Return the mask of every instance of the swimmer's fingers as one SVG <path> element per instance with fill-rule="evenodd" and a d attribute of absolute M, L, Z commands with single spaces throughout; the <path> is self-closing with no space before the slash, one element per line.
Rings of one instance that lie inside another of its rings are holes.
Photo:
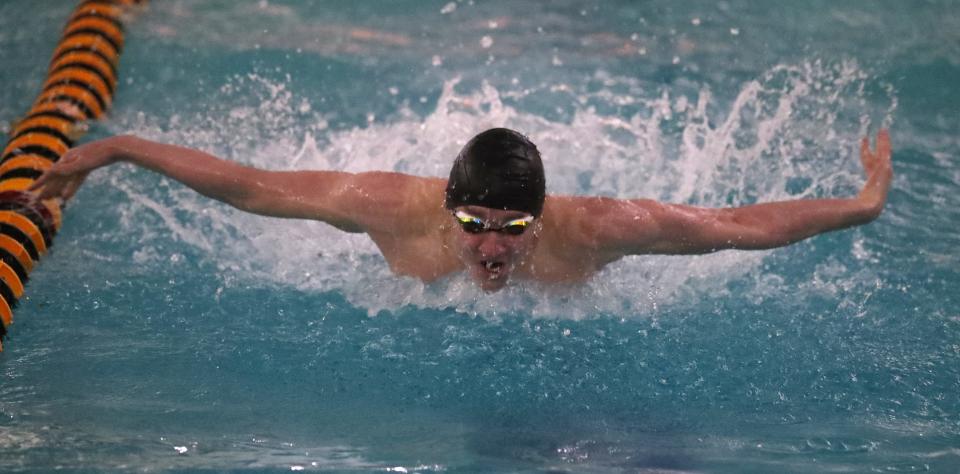
<path fill-rule="evenodd" d="M 869 174 L 869 171 L 872 167 L 874 160 L 872 152 L 870 148 L 870 141 L 869 137 L 863 137 L 861 141 L 860 152 L 860 157 L 862 165 L 865 171 Z"/>
<path fill-rule="evenodd" d="M 61 159 L 48 169 L 36 180 L 32 184 L 27 190 L 34 191 L 55 187 L 57 182 L 62 180 L 71 174 L 71 168 L 68 163 L 68 159 L 70 152 L 68 151 Z"/>
<path fill-rule="evenodd" d="M 57 197 L 61 197 L 60 191 L 63 187 L 63 179 L 51 178 L 51 172 L 48 170 L 35 181 L 31 185 L 27 190 L 35 193 L 39 199 L 47 199 Z"/>
<path fill-rule="evenodd" d="M 60 193 L 60 197 L 65 201 L 71 199 L 83 183 L 89 173 L 81 173 L 81 174 L 71 177 L 63 187 Z"/>
<path fill-rule="evenodd" d="M 108 149 L 102 146 L 100 141 L 84 145 L 68 150 L 57 162 L 34 182 L 28 190 L 40 193 L 37 195 L 42 198 L 60 197 L 66 199 L 73 195 L 92 170 L 110 163 L 112 158 Z"/>
<path fill-rule="evenodd" d="M 883 128 L 877 135 L 876 150 L 871 150 L 868 139 L 864 139 L 861 144 L 861 158 L 867 174 L 867 180 L 858 197 L 865 202 L 875 212 L 874 217 L 881 212 L 891 185 L 893 173 L 891 159 L 891 146 L 889 132 Z"/>
<path fill-rule="evenodd" d="M 893 171 L 892 168 L 891 143 L 889 133 L 886 129 L 881 129 L 877 137 L 877 144 L 874 163 L 870 173 L 869 180 L 875 180 L 881 182 L 885 192 L 889 187 L 892 180 Z"/>
<path fill-rule="evenodd" d="M 55 197 L 59 197 L 59 192 L 63 187 L 66 177 L 58 167 L 56 164 L 44 172 L 38 179 L 34 181 L 28 189 L 28 191 L 37 193 L 39 198 L 44 199 Z"/>
<path fill-rule="evenodd" d="M 887 129 L 882 129 L 877 135 L 875 152 L 870 146 L 870 141 L 868 137 L 864 137 L 861 142 L 861 161 L 868 176 L 872 174 L 879 167 L 889 167 L 891 159 L 891 147 L 889 133 Z"/>
<path fill-rule="evenodd" d="M 887 129 L 881 129 L 878 134 L 877 139 L 877 158 L 881 166 L 890 164 L 891 158 L 891 145 L 889 133 Z"/>
<path fill-rule="evenodd" d="M 29 186 L 28 191 L 37 193 L 39 198 L 44 199 L 51 197 L 56 187 L 56 178 L 51 179 L 52 174 L 52 168 L 46 171 L 36 180 Z"/>
<path fill-rule="evenodd" d="M 67 199 L 72 196 L 83 182 L 89 172 L 73 172 L 67 167 L 60 167 L 59 164 L 48 170 L 37 179 L 27 190 L 37 193 L 38 198 L 42 199 L 57 198 Z"/>

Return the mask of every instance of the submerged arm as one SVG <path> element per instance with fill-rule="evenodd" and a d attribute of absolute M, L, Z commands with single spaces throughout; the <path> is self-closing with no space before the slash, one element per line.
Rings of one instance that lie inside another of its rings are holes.
<path fill-rule="evenodd" d="M 67 200 L 74 194 L 88 174 L 95 169 L 117 162 L 128 162 L 157 172 L 180 182 L 202 194 L 248 212 L 270 216 L 321 220 L 346 231 L 361 232 L 372 226 L 389 225 L 389 213 L 383 211 L 392 204 L 370 190 L 383 189 L 386 180 L 394 190 L 408 188 L 419 178 L 391 173 L 368 173 L 358 174 L 330 171 L 269 171 L 241 165 L 195 149 L 153 142 L 132 136 L 118 136 L 87 144 L 70 150 L 30 188 L 38 191 L 41 198 L 59 197 Z"/>

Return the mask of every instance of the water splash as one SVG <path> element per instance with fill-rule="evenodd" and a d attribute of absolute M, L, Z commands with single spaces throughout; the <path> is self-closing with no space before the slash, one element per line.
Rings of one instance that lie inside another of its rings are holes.
<path fill-rule="evenodd" d="M 334 130 L 311 102 L 287 88 L 286 81 L 252 75 L 237 77 L 221 89 L 212 109 L 190 118 L 172 117 L 167 124 L 141 114 L 117 118 L 114 130 L 201 148 L 248 164 L 271 169 L 333 169 L 353 172 L 388 170 L 426 176 L 445 176 L 452 158 L 471 135 L 496 125 L 518 129 L 534 139 L 543 154 L 550 193 L 643 197 L 708 206 L 724 206 L 802 197 L 851 195 L 862 181 L 856 154 L 858 140 L 877 121 L 888 121 L 897 102 L 889 89 L 885 116 L 877 117 L 867 96 L 868 75 L 853 62 L 830 64 L 817 61 L 777 66 L 732 93 L 717 93 L 704 85 L 687 96 L 667 89 L 651 90 L 637 79 L 601 73 L 583 85 L 553 84 L 503 90 L 484 82 L 471 87 L 454 78 L 445 83 L 434 110 L 422 117 L 404 108 L 390 122 Z M 624 317 L 655 314 L 660 305 L 677 303 L 697 293 L 724 291 L 730 281 L 757 273 L 768 252 L 729 252 L 693 257 L 639 256 L 611 265 L 584 286 L 560 291 L 531 284 L 517 285 L 494 295 L 485 295 L 461 275 L 428 286 L 409 278 L 392 276 L 373 244 L 365 236 L 345 235 L 321 223 L 268 219 L 217 206 L 183 188 L 139 189 L 134 183 L 142 174 L 116 169 L 106 177 L 129 197 L 119 208 L 127 216 L 146 212 L 158 216 L 172 237 L 206 252 L 229 281 L 257 281 L 318 291 L 336 290 L 372 314 L 408 305 L 492 316 L 519 311 L 542 317 L 588 318 L 604 313 Z M 552 120 L 524 110 L 525 100 L 549 94 L 559 107 L 574 107 L 569 120 Z M 154 229 L 127 218 L 124 231 L 145 240 Z M 768 277 L 750 276 L 759 292 L 771 285 Z M 623 114 L 625 105 L 637 112 Z"/>

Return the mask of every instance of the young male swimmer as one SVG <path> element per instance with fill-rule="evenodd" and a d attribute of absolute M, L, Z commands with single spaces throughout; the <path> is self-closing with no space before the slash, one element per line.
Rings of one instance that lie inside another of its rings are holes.
<path fill-rule="evenodd" d="M 786 245 L 818 234 L 870 222 L 882 212 L 892 177 L 889 134 L 883 129 L 878 135 L 875 150 L 864 137 L 860 157 L 868 178 L 858 196 L 850 198 L 794 200 L 718 209 L 662 203 L 650 200 L 546 195 L 542 161 L 536 146 L 519 132 L 497 127 L 474 136 L 456 157 L 448 180 L 385 172 L 350 173 L 334 171 L 267 171 L 232 163 L 197 150 L 152 142 L 132 136 L 116 136 L 71 149 L 32 186 L 41 198 L 71 198 L 91 170 L 120 161 L 132 163 L 176 179 L 202 194 L 248 212 L 278 217 L 320 220 L 346 232 L 366 232 L 376 244 L 394 273 L 432 281 L 454 272 L 467 271 L 480 287 L 491 292 L 503 288 L 511 278 L 554 283 L 583 281 L 608 264 L 630 254 L 701 254 L 727 249 L 767 249 Z"/>

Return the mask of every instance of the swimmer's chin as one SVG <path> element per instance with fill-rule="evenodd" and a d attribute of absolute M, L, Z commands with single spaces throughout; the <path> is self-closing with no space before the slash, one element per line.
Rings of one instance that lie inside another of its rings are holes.
<path fill-rule="evenodd" d="M 497 292 L 506 286 L 509 279 L 512 268 L 502 263 L 493 263 L 484 261 L 477 263 L 472 272 L 472 279 L 484 292 L 489 293 Z"/>
<path fill-rule="evenodd" d="M 506 286 L 507 282 L 507 278 L 500 278 L 493 280 L 482 280 L 478 282 L 479 285 L 482 290 L 487 293 L 492 293 L 497 292 L 501 290 Z"/>

